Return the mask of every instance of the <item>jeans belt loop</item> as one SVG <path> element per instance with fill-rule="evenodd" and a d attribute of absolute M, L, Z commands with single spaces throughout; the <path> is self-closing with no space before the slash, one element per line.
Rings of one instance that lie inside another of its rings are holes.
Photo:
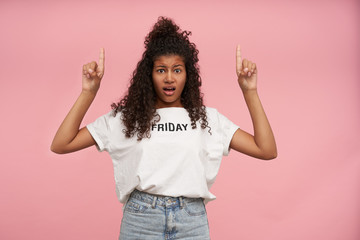
<path fill-rule="evenodd" d="M 179 198 L 180 206 L 181 210 L 183 207 L 183 197 L 180 196 Z"/>
<path fill-rule="evenodd" d="M 156 206 L 157 196 L 154 196 L 152 204 L 152 208 L 155 208 Z"/>

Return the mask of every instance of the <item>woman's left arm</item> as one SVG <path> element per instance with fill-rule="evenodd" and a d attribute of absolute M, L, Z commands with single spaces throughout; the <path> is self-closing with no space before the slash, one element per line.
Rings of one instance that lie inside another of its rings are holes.
<path fill-rule="evenodd" d="M 267 160 L 273 159 L 277 157 L 277 151 L 275 139 L 272 130 L 261 103 L 257 90 L 257 71 L 256 64 L 246 59 L 242 60 L 240 46 L 238 46 L 236 56 L 236 71 L 238 78 L 238 82 L 241 89 L 252 120 L 254 131 L 254 136 L 240 129 L 236 131 L 231 140 L 230 147 L 235 150 L 256 158 Z"/>

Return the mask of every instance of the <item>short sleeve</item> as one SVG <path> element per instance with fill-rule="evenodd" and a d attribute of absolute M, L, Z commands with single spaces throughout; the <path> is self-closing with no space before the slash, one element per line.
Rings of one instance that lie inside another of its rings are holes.
<path fill-rule="evenodd" d="M 226 156 L 229 154 L 230 148 L 230 143 L 234 134 L 237 130 L 239 127 L 231 121 L 226 117 L 220 113 L 218 113 L 219 125 L 221 133 L 223 146 L 223 155 Z"/>
<path fill-rule="evenodd" d="M 94 139 L 95 140 L 97 149 L 101 152 L 101 151 L 108 150 L 109 143 L 109 139 L 110 127 L 109 121 L 112 114 L 112 111 L 98 118 L 93 122 L 89 124 L 86 126 L 88 130 Z"/>

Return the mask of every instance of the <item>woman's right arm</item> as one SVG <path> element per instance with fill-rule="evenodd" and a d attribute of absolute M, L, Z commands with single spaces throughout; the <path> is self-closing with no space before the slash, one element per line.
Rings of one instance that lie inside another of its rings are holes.
<path fill-rule="evenodd" d="M 101 80 L 104 74 L 104 66 L 105 56 L 104 49 L 101 47 L 100 52 L 99 65 L 94 61 L 83 66 L 82 79 L 82 92 L 60 126 L 53 140 L 51 147 L 51 151 L 60 154 L 68 153 L 80 150 L 95 144 L 95 141 L 89 132 L 86 127 L 79 129 L 82 121 L 86 113 L 95 97 L 100 85 Z"/>

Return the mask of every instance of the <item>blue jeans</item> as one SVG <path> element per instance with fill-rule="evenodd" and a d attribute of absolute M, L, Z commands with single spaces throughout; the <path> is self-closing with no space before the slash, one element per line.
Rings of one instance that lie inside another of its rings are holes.
<path fill-rule="evenodd" d="M 171 239 L 194 240 L 199 239 L 203 240 L 210 239 L 209 232 L 208 221 L 203 199 L 199 198 L 173 197 L 154 195 L 134 190 L 126 204 L 124 210 L 120 233 L 119 240 L 150 240 Z"/>

